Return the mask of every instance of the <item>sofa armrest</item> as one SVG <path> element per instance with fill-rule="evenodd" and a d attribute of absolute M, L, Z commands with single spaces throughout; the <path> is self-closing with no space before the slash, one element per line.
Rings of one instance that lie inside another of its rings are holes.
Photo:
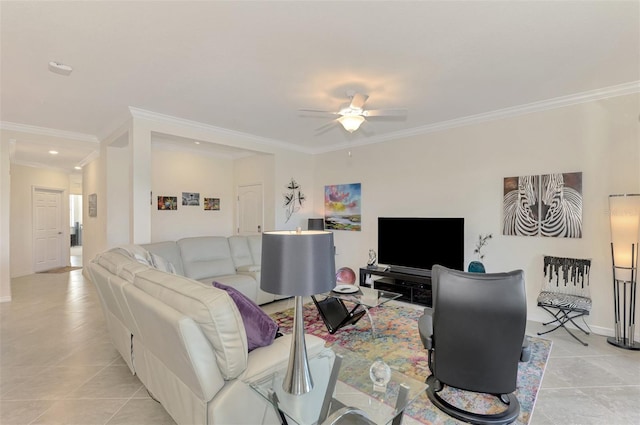
<path fill-rule="evenodd" d="M 418 320 L 418 324 L 419 334 L 424 347 L 429 350 L 433 348 L 433 343 L 432 339 L 433 331 L 433 308 L 426 307 L 422 316 Z"/>
<path fill-rule="evenodd" d="M 259 265 L 246 265 L 242 266 L 236 267 L 236 271 L 239 273 L 247 273 L 260 272 L 261 270 L 261 266 Z"/>
<path fill-rule="evenodd" d="M 274 368 L 279 366 L 286 367 L 290 354 L 292 334 L 287 334 L 275 339 L 273 343 L 267 346 L 257 348 L 249 353 L 248 358 L 247 367 L 239 378 L 244 381 L 253 380 L 261 376 L 273 371 Z M 305 334 L 305 342 L 308 356 L 312 357 L 324 349 L 325 341 L 316 335 Z"/>

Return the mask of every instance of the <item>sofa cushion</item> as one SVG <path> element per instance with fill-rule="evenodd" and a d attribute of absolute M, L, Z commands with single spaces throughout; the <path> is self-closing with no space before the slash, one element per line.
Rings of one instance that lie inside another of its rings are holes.
<path fill-rule="evenodd" d="M 246 368 L 248 352 L 246 333 L 242 318 L 237 307 L 227 292 L 178 275 L 170 274 L 152 268 L 137 274 L 133 285 L 176 310 L 192 318 L 199 325 L 215 351 L 217 363 L 223 377 L 227 380 L 236 378 Z"/>
<path fill-rule="evenodd" d="M 148 266 L 152 266 L 152 262 L 150 254 L 147 250 L 140 245 L 131 244 L 129 245 L 122 245 L 117 248 L 125 252 L 134 259 L 140 263 Z"/>
<path fill-rule="evenodd" d="M 261 265 L 261 257 L 262 239 L 262 235 L 251 235 L 247 237 L 247 238 L 252 256 L 253 260 L 253 264 L 257 265 Z"/>
<path fill-rule="evenodd" d="M 176 274 L 176 270 L 173 264 L 160 255 L 154 253 L 150 253 L 153 265 L 156 269 L 174 274 Z"/>
<path fill-rule="evenodd" d="M 231 275 L 236 273 L 235 267 L 232 259 L 228 241 L 226 237 L 210 236 L 205 236 L 201 237 L 192 237 L 181 239 L 177 241 L 183 262 L 184 275 L 190 278 L 198 280 L 210 277 L 212 278 L 223 275 Z"/>
<path fill-rule="evenodd" d="M 199 281 L 205 284 L 211 284 L 214 280 L 225 285 L 232 287 L 247 297 L 252 300 L 257 300 L 258 292 L 258 284 L 253 276 L 245 274 L 234 274 L 230 275 L 216 276 L 213 280 L 212 278 L 200 279 Z"/>
<path fill-rule="evenodd" d="M 141 246 L 146 249 L 152 254 L 155 254 L 160 256 L 174 266 L 176 274 L 184 276 L 183 261 L 181 255 L 180 249 L 175 241 L 164 241 L 160 242 L 156 242 L 147 244 L 142 244 Z"/>
<path fill-rule="evenodd" d="M 236 305 L 242 317 L 247 337 L 249 352 L 256 348 L 272 344 L 275 338 L 278 328 L 278 324 L 254 302 L 236 289 L 218 282 L 213 281 L 213 286 L 220 289 L 227 291 Z"/>
<path fill-rule="evenodd" d="M 229 244 L 233 261 L 237 270 L 240 267 L 246 266 L 253 265 L 253 260 L 248 241 L 247 237 L 243 236 L 230 236 L 228 239 Z"/>
<path fill-rule="evenodd" d="M 136 260 L 130 256 L 129 252 L 120 248 L 115 248 L 98 255 L 93 261 L 106 269 L 111 273 L 131 283 L 133 282 L 135 274 L 141 271 L 147 270 L 149 266 Z"/>

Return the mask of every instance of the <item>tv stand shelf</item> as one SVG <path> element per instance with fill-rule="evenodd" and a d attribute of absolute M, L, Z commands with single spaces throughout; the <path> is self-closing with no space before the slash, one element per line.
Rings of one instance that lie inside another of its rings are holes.
<path fill-rule="evenodd" d="M 364 267 L 359 269 L 360 285 L 395 292 L 402 294 L 399 300 L 430 307 L 432 306 L 432 289 L 430 271 L 423 275 L 412 274 L 394 271 L 383 267 Z M 373 284 L 366 283 L 369 276 L 378 276 L 382 278 L 373 280 Z"/>

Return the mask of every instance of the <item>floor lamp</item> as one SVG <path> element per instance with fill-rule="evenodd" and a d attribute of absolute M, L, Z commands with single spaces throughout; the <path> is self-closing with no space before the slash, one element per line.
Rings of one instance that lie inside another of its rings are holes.
<path fill-rule="evenodd" d="M 608 343 L 624 349 L 640 350 L 640 343 L 634 341 L 636 307 L 637 303 L 638 253 L 638 247 L 640 239 L 640 194 L 628 194 L 626 195 L 609 195 L 609 201 L 611 232 L 611 247 L 613 274 L 615 336 L 607 339 Z"/>
<path fill-rule="evenodd" d="M 267 292 L 283 295 L 295 296 L 295 304 L 293 330 L 288 366 L 283 385 L 284 392 L 300 396 L 312 390 L 313 384 L 309 368 L 304 333 L 303 306 L 303 297 L 330 291 L 336 284 L 336 278 L 333 233 L 325 231 L 303 231 L 299 228 L 295 231 L 282 231 L 264 232 L 262 236 L 261 289 Z"/>

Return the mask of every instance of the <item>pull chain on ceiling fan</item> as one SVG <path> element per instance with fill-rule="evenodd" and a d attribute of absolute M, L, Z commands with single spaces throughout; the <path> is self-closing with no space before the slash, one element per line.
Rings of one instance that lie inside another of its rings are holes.
<path fill-rule="evenodd" d="M 407 109 L 391 109 L 369 110 L 363 108 L 369 96 L 350 90 L 346 93 L 350 100 L 349 104 L 338 111 L 326 111 L 311 109 L 301 109 L 298 111 L 321 113 L 336 115 L 341 115 L 335 121 L 340 123 L 346 131 L 352 133 L 358 129 L 365 122 L 367 117 L 392 116 L 403 116 L 407 114 Z"/>

